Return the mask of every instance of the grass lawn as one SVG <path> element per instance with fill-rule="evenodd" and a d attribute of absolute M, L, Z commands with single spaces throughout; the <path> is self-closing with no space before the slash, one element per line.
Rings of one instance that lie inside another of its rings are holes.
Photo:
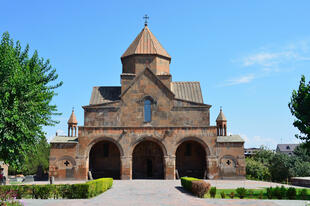
<path fill-rule="evenodd" d="M 246 199 L 268 199 L 267 194 L 267 188 L 262 188 L 264 189 L 247 189 L 247 192 L 245 197 L 243 198 Z M 237 194 L 236 190 L 234 189 L 217 189 L 215 198 L 217 198 L 224 199 L 221 197 L 221 193 L 224 192 L 225 194 L 225 199 L 231 199 L 231 197 L 229 195 L 232 193 L 230 192 L 234 192 L 234 199 L 240 199 Z M 303 189 L 297 188 L 296 187 L 297 196 L 296 200 L 301 200 L 301 197 L 299 196 L 300 192 Z M 310 200 L 310 189 L 306 189 L 307 191 L 307 200 Z M 204 195 L 204 198 L 211 198 L 209 191 L 208 193 Z M 273 199 L 275 199 L 274 197 Z"/>

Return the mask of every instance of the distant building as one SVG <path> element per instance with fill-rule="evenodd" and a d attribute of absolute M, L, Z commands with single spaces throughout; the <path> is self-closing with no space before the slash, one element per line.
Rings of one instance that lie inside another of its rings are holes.
<path fill-rule="evenodd" d="M 295 149 L 299 144 L 278 144 L 276 150 L 277 153 L 281 153 L 289 155 L 294 155 L 294 153 L 293 153 Z"/>
<path fill-rule="evenodd" d="M 3 162 L 5 161 L 0 161 L 0 168 L 1 168 L 5 169 L 3 170 L 4 174 L 5 178 L 6 176 L 7 182 L 8 180 L 8 165 Z"/>
<path fill-rule="evenodd" d="M 250 157 L 257 153 L 257 152 L 261 150 L 261 148 L 246 148 L 245 147 L 244 152 L 245 157 Z"/>

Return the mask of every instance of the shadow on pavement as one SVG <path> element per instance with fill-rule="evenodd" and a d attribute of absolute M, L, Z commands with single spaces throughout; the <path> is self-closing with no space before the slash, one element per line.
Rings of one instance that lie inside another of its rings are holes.
<path fill-rule="evenodd" d="M 181 192 L 185 194 L 191 196 L 195 196 L 193 194 L 186 190 L 181 186 L 176 186 L 175 188 Z"/>

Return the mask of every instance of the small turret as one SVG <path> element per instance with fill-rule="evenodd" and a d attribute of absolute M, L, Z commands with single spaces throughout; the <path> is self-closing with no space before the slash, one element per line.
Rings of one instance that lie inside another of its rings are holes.
<path fill-rule="evenodd" d="M 71 137 L 69 136 L 73 137 L 72 136 L 77 136 L 77 125 L 78 123 L 76 117 L 74 113 L 74 109 L 73 107 L 71 115 L 68 121 L 68 136 Z M 74 132 L 74 135 L 73 134 Z"/>
<path fill-rule="evenodd" d="M 227 120 L 223 112 L 222 113 L 222 108 L 220 108 L 220 112 L 216 120 L 217 128 L 217 136 L 227 136 Z"/>

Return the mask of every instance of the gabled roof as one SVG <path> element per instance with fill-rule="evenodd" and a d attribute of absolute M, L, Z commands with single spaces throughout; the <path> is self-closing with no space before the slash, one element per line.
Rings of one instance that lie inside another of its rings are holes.
<path fill-rule="evenodd" d="M 174 98 L 175 96 L 173 92 L 164 84 L 162 82 L 150 69 L 146 67 L 139 75 L 134 78 L 129 86 L 124 90 L 120 96 L 120 97 L 124 96 L 131 87 L 144 75 L 149 77 L 150 79 L 154 81 L 155 84 L 159 86 L 160 89 L 164 90 L 166 95 L 171 98 Z"/>
<path fill-rule="evenodd" d="M 78 137 L 74 137 L 62 136 L 55 136 L 51 141 L 50 143 L 78 143 Z"/>
<path fill-rule="evenodd" d="M 217 142 L 220 143 L 236 142 L 244 142 L 244 140 L 238 135 L 231 135 L 229 136 L 218 136 L 217 138 Z"/>
<path fill-rule="evenodd" d="M 201 90 L 199 82 L 171 82 L 171 91 L 175 94 L 175 98 L 189 101 L 203 104 L 203 99 Z"/>
<path fill-rule="evenodd" d="M 112 102 L 118 100 L 120 100 L 121 88 L 120 86 L 109 87 L 103 86 L 95 86 L 97 87 L 93 87 L 93 88 L 90 101 L 89 104 L 92 105 L 105 103 Z"/>
<path fill-rule="evenodd" d="M 76 117 L 74 113 L 74 110 L 72 110 L 72 112 L 68 121 L 68 124 L 77 124 L 78 123 Z"/>
<path fill-rule="evenodd" d="M 278 144 L 277 146 L 277 150 L 281 152 L 293 152 L 294 150 L 299 144 Z"/>
<path fill-rule="evenodd" d="M 139 54 L 148 54 L 159 55 L 171 59 L 170 55 L 167 52 L 152 33 L 147 26 L 145 26 L 136 38 L 131 44 L 122 56 L 121 58 L 124 58 L 132 55 Z"/>

